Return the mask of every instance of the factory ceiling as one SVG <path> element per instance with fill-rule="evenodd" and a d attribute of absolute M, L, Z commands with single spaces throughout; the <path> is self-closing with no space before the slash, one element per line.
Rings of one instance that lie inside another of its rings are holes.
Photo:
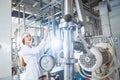
<path fill-rule="evenodd" d="M 30 14 L 34 14 L 32 17 L 35 18 L 39 18 L 35 20 L 39 20 L 44 16 L 42 15 L 43 13 L 45 17 L 47 15 L 45 14 L 50 14 L 52 13 L 48 11 L 52 8 L 48 8 L 51 7 L 54 5 L 55 5 L 54 8 L 54 14 L 59 13 L 57 12 L 62 12 L 64 4 L 61 4 L 62 1 L 65 1 L 63 0 L 12 0 L 12 16 L 14 17 L 25 18 L 30 19 L 28 18 L 32 18 L 28 16 L 32 15 Z M 103 0 L 82 0 L 83 5 L 84 9 L 85 9 L 91 13 L 97 16 L 98 15 L 97 12 L 99 11 L 95 11 L 94 8 L 94 7 L 98 6 L 99 2 Z M 25 16 L 23 16 L 23 12 L 25 12 Z M 74 0 L 73 1 L 73 6 L 75 6 L 74 4 Z M 57 4 L 57 5 L 54 4 L 58 3 Z M 62 14 L 63 13 L 59 14 L 62 15 Z"/>

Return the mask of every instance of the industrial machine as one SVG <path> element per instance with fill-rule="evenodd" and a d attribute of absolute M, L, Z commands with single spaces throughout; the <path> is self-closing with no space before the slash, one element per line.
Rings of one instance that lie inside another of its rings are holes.
<path fill-rule="evenodd" d="M 109 17 L 109 13 L 111 10 L 111 8 L 109 0 L 103 0 L 105 1 L 97 0 L 100 2 L 97 2 L 97 7 L 95 6 L 92 8 L 94 12 L 94 14 L 92 14 L 92 12 L 88 10 L 88 6 L 84 5 L 82 0 L 54 0 L 45 6 L 39 9 L 36 13 L 32 14 L 27 17 L 28 21 L 26 21 L 25 18 L 25 14 L 26 16 L 24 9 L 23 12 L 24 22 L 21 24 L 19 24 L 19 28 L 17 33 L 16 31 L 16 39 L 18 39 L 19 35 L 22 31 L 27 30 L 31 32 L 34 39 L 33 44 L 35 46 L 38 44 L 43 37 L 43 31 L 46 26 L 50 29 L 50 30 L 47 41 L 47 45 L 43 51 L 42 54 L 41 58 L 39 62 L 40 67 L 44 70 L 46 74 L 47 80 L 119 80 L 119 70 L 120 66 L 118 58 L 118 53 L 117 53 L 113 35 L 110 24 Z M 39 21 L 39 27 L 33 27 L 35 22 Z M 16 42 L 17 49 L 19 50 L 19 43 L 17 44 Z M 20 73 L 21 67 L 20 69 L 17 65 L 19 74 Z M 34 20 L 33 24 L 29 22 L 29 21 Z M 38 4 L 37 2 L 35 5 L 34 3 L 34 8 Z M 59 8 L 58 11 L 55 11 L 56 8 Z M 21 27 L 22 24 L 24 27 Z M 17 50 L 14 52 L 17 53 Z M 20 7 L 20 3 L 18 6 Z M 54 78 L 50 78 L 53 77 L 54 75 Z M 16 49 L 15 47 L 14 50 Z M 17 72 L 16 73 L 19 75 Z"/>
<path fill-rule="evenodd" d="M 96 44 L 94 47 L 93 46 L 90 50 L 91 53 L 87 54 L 87 53 L 77 53 L 77 55 L 79 54 L 78 60 L 78 64 L 80 65 L 75 65 L 78 67 L 79 73 L 85 77 L 90 78 L 92 80 L 108 80 L 106 79 L 111 80 L 111 79 L 115 80 L 119 79 L 119 73 L 117 69 L 118 69 L 118 64 L 115 62 L 118 62 L 115 54 L 114 49 L 109 43 L 100 43 Z M 92 73 L 90 74 L 86 73 L 85 71 L 89 71 Z M 81 68 L 84 70 L 80 71 L 80 69 Z"/>

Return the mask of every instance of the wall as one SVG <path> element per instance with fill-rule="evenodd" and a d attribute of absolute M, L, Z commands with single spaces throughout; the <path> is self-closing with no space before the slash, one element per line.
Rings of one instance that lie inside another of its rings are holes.
<path fill-rule="evenodd" d="M 102 1 L 102 4 L 98 7 L 100 8 L 100 12 L 101 16 L 100 14 L 102 28 L 103 34 L 108 34 L 109 36 L 109 31 L 108 30 L 110 29 L 109 26 L 111 27 L 111 30 L 112 32 L 115 44 L 115 47 L 118 54 L 117 55 L 119 56 L 117 56 L 119 59 L 120 61 L 120 0 L 111 0 L 110 3 L 111 8 L 111 12 L 108 13 L 107 6 L 105 3 L 104 5 Z M 110 20 L 110 24 L 109 23 Z"/>
<path fill-rule="evenodd" d="M 120 0 L 114 0 L 112 1 L 111 2 L 112 10 L 109 14 L 110 18 L 110 22 L 112 30 L 112 33 L 115 34 L 120 34 Z"/>
<path fill-rule="evenodd" d="M 0 80 L 11 80 L 11 0 L 1 0 L 0 3 Z"/>
<path fill-rule="evenodd" d="M 117 55 L 119 56 L 117 56 L 120 61 L 120 0 L 114 0 L 110 2 L 112 11 L 109 13 L 110 23 L 112 31 L 114 37 L 115 47 L 116 45 L 116 50 L 118 54 Z"/>

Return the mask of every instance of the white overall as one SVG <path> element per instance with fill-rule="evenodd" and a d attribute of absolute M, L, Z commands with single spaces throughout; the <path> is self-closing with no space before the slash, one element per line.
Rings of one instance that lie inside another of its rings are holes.
<path fill-rule="evenodd" d="M 31 48 L 27 46 L 23 45 L 21 48 L 21 52 L 20 50 L 19 55 L 21 55 L 22 56 L 24 60 L 27 65 L 26 66 L 25 76 L 25 80 L 38 80 L 38 77 L 42 76 L 44 72 L 43 71 L 40 67 L 39 64 L 39 60 L 41 56 L 40 52 L 44 49 L 45 45 L 45 41 L 43 39 L 42 42 L 36 47 Z"/>

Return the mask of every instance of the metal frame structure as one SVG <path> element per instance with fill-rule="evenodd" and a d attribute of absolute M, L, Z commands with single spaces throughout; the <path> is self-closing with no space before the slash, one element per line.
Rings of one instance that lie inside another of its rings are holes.
<path fill-rule="evenodd" d="M 73 55 L 73 39 L 72 37 L 73 33 L 73 29 L 75 27 L 70 25 L 74 23 L 79 24 L 81 25 L 79 27 L 84 26 L 86 31 L 89 31 L 86 24 L 87 24 L 86 15 L 92 20 L 93 19 L 95 20 L 92 22 L 100 22 L 100 20 L 99 16 L 102 16 L 102 13 L 98 14 L 91 10 L 94 9 L 95 5 L 94 7 L 92 6 L 93 7 L 89 6 L 94 3 L 99 2 L 99 0 L 94 0 L 91 2 L 87 0 L 86 0 L 85 4 L 82 0 L 51 0 L 53 1 L 49 0 L 47 4 L 43 6 L 40 2 L 40 8 L 39 10 L 38 8 L 36 12 L 31 12 L 26 18 L 26 5 L 24 4 L 24 0 L 21 0 L 17 5 L 15 8 L 17 9 L 18 7 L 18 14 L 19 18 L 18 22 L 19 26 L 18 27 L 19 31 L 18 33 L 19 35 L 22 30 L 24 31 L 28 28 L 32 28 L 39 29 L 43 30 L 44 26 L 46 26 L 47 25 L 52 31 L 53 36 L 55 37 L 56 35 L 56 28 L 55 26 L 56 20 L 59 24 L 60 22 L 60 21 L 64 16 L 64 21 L 66 25 L 62 27 L 61 26 L 61 30 L 63 30 L 63 50 L 64 56 L 63 60 L 64 68 L 64 80 L 73 80 L 74 77 L 73 76 L 74 63 L 76 63 L 77 62 Z M 91 53 L 88 48 L 86 41 L 83 39 L 85 39 L 80 33 L 79 35 L 80 39 L 83 44 L 84 47 L 87 53 L 89 54 Z M 22 5 L 23 11 L 23 13 L 22 18 L 23 16 L 23 22 L 20 22 L 20 14 L 19 14 L 21 10 L 20 6 Z M 106 1 L 105 9 L 106 13 L 107 13 L 106 9 L 108 8 L 110 10 L 109 0 Z M 37 22 L 39 22 L 40 25 L 42 25 L 42 28 L 41 26 L 39 27 L 31 26 Z M 35 0 L 35 2 L 39 2 L 41 1 L 42 3 L 42 0 L 38 1 L 39 0 Z M 37 5 L 38 4 L 33 4 L 33 7 L 36 7 Z M 98 35 L 101 33 L 99 32 L 97 33 L 93 33 Z M 101 25 L 97 25 L 97 29 L 99 26 Z M 96 28 L 92 28 L 95 30 Z M 109 17 L 107 16 L 106 16 L 107 18 Z M 96 12 L 98 11 L 97 9 Z M 109 23 L 108 20 L 107 22 Z M 100 7 L 102 7 L 101 5 Z M 76 27 L 78 28 L 78 26 Z M 94 25 L 93 27 L 95 27 Z M 102 28 L 98 28 L 100 29 Z M 42 30 L 41 32 L 43 32 Z M 79 17 L 76 17 L 77 16 Z"/>

